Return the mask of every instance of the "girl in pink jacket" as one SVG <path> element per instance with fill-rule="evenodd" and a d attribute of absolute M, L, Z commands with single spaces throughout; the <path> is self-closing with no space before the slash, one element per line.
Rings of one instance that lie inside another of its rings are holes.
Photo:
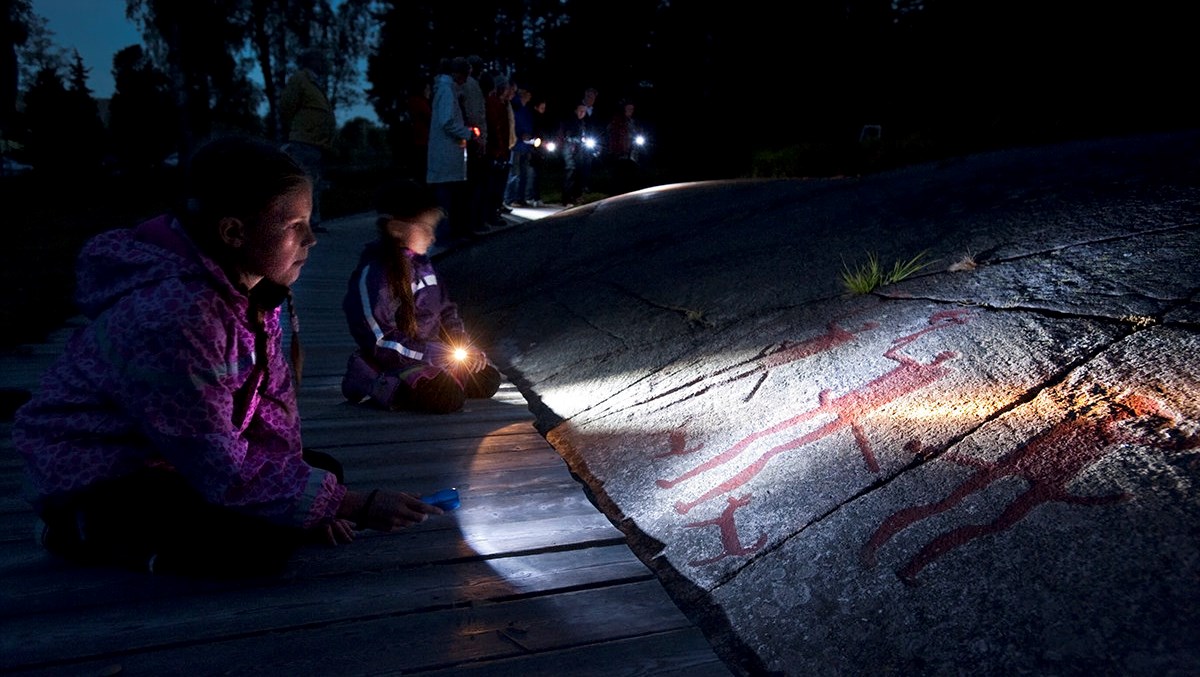
<path fill-rule="evenodd" d="M 281 345 L 280 309 L 316 241 L 309 223 L 312 201 L 310 179 L 288 155 L 264 142 L 227 137 L 202 148 L 191 162 L 188 201 L 177 217 L 164 215 L 133 228 L 100 234 L 85 246 L 78 261 L 77 303 L 91 321 L 74 335 L 60 359 L 45 374 L 39 392 L 16 413 L 13 443 L 26 460 L 35 492 L 32 502 L 43 522 L 42 541 L 51 552 L 86 563 L 120 564 L 148 570 L 219 575 L 256 574 L 279 569 L 295 547 L 307 541 L 349 542 L 357 527 L 390 530 L 416 523 L 443 511 L 404 493 L 377 490 L 367 493 L 347 490 L 335 459 L 303 450 L 292 371 Z"/>

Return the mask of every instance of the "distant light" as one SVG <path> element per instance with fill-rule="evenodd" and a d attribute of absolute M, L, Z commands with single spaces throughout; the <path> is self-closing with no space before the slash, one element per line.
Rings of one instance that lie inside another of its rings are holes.
<path fill-rule="evenodd" d="M 645 145 L 645 139 L 644 135 L 638 134 L 634 141 L 636 145 L 641 146 Z"/>

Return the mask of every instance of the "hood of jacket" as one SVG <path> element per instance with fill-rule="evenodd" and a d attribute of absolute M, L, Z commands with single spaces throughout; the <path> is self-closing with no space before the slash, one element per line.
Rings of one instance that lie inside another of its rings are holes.
<path fill-rule="evenodd" d="M 162 215 L 131 228 L 109 231 L 92 238 L 83 248 L 78 258 L 75 300 L 80 311 L 93 320 L 107 308 L 137 290 L 158 285 L 167 280 L 200 281 L 233 299 L 245 299 L 245 294 L 234 287 L 222 269 L 213 261 L 202 254 L 186 234 L 178 221 L 170 215 Z"/>

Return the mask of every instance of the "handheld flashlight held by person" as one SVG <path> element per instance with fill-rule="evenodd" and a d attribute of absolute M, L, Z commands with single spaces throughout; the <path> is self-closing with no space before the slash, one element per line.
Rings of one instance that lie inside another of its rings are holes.
<path fill-rule="evenodd" d="M 457 509 L 461 505 L 458 490 L 452 487 L 438 491 L 429 495 L 420 497 L 422 501 L 440 508 L 445 511 L 451 511 Z"/>
<path fill-rule="evenodd" d="M 462 362 L 466 360 L 468 356 L 467 350 L 461 347 L 455 347 L 453 351 L 453 359 L 458 362 Z"/>

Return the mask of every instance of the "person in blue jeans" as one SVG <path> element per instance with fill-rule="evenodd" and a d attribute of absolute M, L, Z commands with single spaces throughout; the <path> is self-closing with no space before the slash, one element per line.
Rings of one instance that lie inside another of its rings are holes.
<path fill-rule="evenodd" d="M 528 89 L 518 89 L 517 96 L 513 102 L 514 127 L 516 142 L 512 149 L 510 158 L 511 166 L 505 202 L 513 206 L 528 207 L 536 200 L 533 158 L 535 149 L 534 142 L 535 135 L 533 117 L 533 111 L 529 105 L 533 95 Z"/>

